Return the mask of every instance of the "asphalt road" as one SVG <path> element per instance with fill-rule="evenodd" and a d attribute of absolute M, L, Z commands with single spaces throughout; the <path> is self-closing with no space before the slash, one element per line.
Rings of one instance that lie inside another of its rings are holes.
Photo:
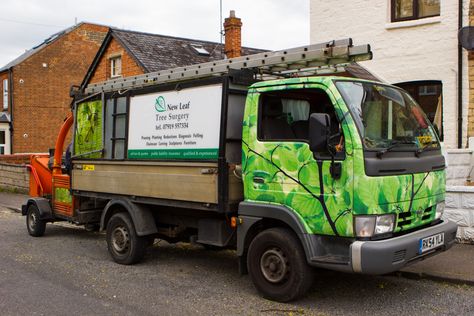
<path fill-rule="evenodd" d="M 143 263 L 132 266 L 123 266 L 113 263 L 106 250 L 105 235 L 62 224 L 48 224 L 45 236 L 36 239 L 26 234 L 25 217 L 0 207 L 0 315 L 216 315 L 416 315 L 474 315 L 474 287 L 453 285 L 423 280 L 412 280 L 394 276 L 365 276 L 344 274 L 320 270 L 310 293 L 304 298 L 289 304 L 282 304 L 268 301 L 259 297 L 248 276 L 238 276 L 236 255 L 231 251 L 212 251 L 187 244 L 171 245 L 158 241 L 148 252 Z"/>

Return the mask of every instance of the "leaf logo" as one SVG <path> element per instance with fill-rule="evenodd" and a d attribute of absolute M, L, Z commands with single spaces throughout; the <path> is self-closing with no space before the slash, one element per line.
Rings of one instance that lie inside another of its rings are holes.
<path fill-rule="evenodd" d="M 166 110 L 166 104 L 165 100 L 163 96 L 159 96 L 155 101 L 155 107 L 156 111 L 161 112 L 167 111 Z"/>

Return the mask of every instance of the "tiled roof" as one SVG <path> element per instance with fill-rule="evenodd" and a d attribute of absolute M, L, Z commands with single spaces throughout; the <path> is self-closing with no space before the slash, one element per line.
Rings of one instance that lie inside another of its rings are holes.
<path fill-rule="evenodd" d="M 145 68 L 145 72 L 151 72 L 201 63 L 217 60 L 224 59 L 223 46 L 219 43 L 160 35 L 138 32 L 113 29 L 111 31 L 112 36 L 118 40 L 138 62 L 141 66 Z M 243 47 L 242 50 L 243 55 L 253 54 L 263 52 L 264 50 Z M 200 54 L 194 47 L 202 47 L 209 55 Z"/>

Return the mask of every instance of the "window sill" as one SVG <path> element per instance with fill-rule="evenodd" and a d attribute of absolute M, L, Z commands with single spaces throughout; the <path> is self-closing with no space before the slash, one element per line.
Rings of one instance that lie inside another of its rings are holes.
<path fill-rule="evenodd" d="M 441 21 L 441 17 L 439 16 L 434 16 L 436 17 L 425 18 L 414 20 L 387 23 L 384 28 L 388 30 L 392 29 L 405 28 L 418 26 L 431 24 L 440 23 Z"/>
<path fill-rule="evenodd" d="M 111 75 L 110 80 L 115 79 L 122 78 L 122 75 L 114 75 L 116 76 L 112 76 Z"/>

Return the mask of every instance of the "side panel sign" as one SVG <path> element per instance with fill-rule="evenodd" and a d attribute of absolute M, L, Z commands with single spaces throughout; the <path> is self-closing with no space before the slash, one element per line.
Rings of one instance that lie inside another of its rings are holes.
<path fill-rule="evenodd" d="M 215 85 L 185 89 L 178 91 L 171 91 L 135 96 L 130 99 L 130 107 L 128 145 L 128 159 L 218 159 L 222 90 L 222 85 Z"/>

